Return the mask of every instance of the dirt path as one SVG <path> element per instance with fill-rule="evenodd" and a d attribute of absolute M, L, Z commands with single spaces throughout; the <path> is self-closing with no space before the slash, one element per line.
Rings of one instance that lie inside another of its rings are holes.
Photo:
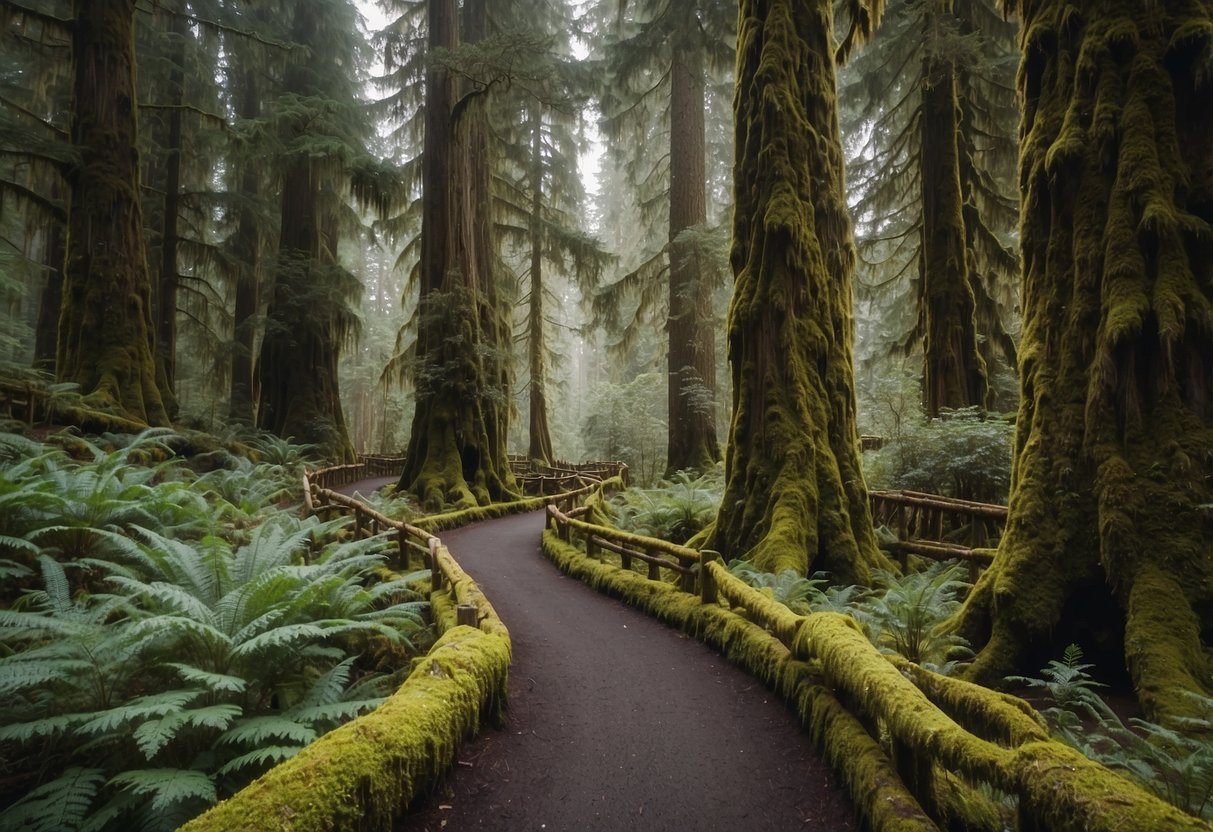
<path fill-rule="evenodd" d="M 849 830 L 855 828 L 849 806 L 790 712 L 763 684 L 730 665 L 711 649 L 563 575 L 539 553 L 543 514 L 538 512 L 486 522 L 441 535 L 457 559 L 481 586 L 510 630 L 514 651 L 506 725 L 488 729 L 462 750 L 452 775 L 397 825 L 397 832 L 452 830 L 594 830 L 638 832 L 725 830 Z"/>
<path fill-rule="evenodd" d="M 361 480 L 332 489 L 346 496 L 354 497 L 358 494 L 368 495 L 389 484 L 394 484 L 400 479 L 399 475 Z"/>

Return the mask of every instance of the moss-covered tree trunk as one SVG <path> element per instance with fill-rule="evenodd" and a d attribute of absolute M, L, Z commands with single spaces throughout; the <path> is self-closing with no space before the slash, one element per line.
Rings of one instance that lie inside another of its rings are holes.
<path fill-rule="evenodd" d="M 715 398 L 716 394 L 715 339 L 711 289 L 702 277 L 697 243 L 680 237 L 684 231 L 702 226 L 706 222 L 705 179 L 705 95 L 704 54 L 699 32 L 688 33 L 692 44 L 676 44 L 671 68 L 670 197 L 669 225 L 668 402 L 668 433 L 667 474 L 684 469 L 701 471 L 715 464 L 721 458 L 716 433 Z"/>
<path fill-rule="evenodd" d="M 1213 692 L 1213 515 L 1213 153 L 1213 91 L 1207 60 L 1213 44 L 1213 7 L 1205 0 L 1142 3 L 1138 0 L 1053 0 L 1012 4 L 1023 17 L 1018 85 L 1024 108 L 1021 130 L 1022 247 L 1024 329 L 1020 351 L 1021 395 L 1008 526 L 992 568 L 983 575 L 961 615 L 961 628 L 979 650 L 971 675 L 990 682 L 1013 670 L 1033 669 L 1075 639 L 1104 667 L 1122 656 L 1146 713 L 1157 720 L 1189 709 L 1183 691 Z"/>
<path fill-rule="evenodd" d="M 888 565 L 877 548 L 860 467 L 853 375 L 851 298 L 854 252 L 843 188 L 843 167 L 836 108 L 830 0 L 743 0 L 740 6 L 736 106 L 735 204 L 732 253 L 735 287 L 727 324 L 734 410 L 726 459 L 726 489 L 712 535 L 713 546 L 729 557 L 749 557 L 764 569 L 828 570 L 838 583 L 867 582 L 872 567 Z"/>
<path fill-rule="evenodd" d="M 535 104 L 531 126 L 532 133 L 530 242 L 531 246 L 530 275 L 530 296 L 528 308 L 528 361 L 530 385 L 529 400 L 528 458 L 549 465 L 553 459 L 546 394 L 546 353 L 544 305 L 545 288 L 542 275 L 544 239 L 543 196 L 544 181 L 543 170 L 543 122 L 540 108 Z"/>
<path fill-rule="evenodd" d="M 341 347 L 349 333 L 349 323 L 345 318 L 345 275 L 336 262 L 337 243 L 331 194 L 335 189 L 331 164 L 296 150 L 289 161 L 282 182 L 278 256 L 257 371 L 260 390 L 257 426 L 283 437 L 318 446 L 328 460 L 352 461 L 355 457 L 342 410 L 337 373 Z M 320 50 L 324 34 L 322 22 L 308 3 L 296 4 L 292 36 L 294 41 Z M 292 66 L 286 74 L 285 90 L 298 95 L 319 95 L 313 67 Z M 287 138 L 292 141 L 307 140 L 305 132 Z M 322 191 L 331 196 L 326 204 Z"/>
<path fill-rule="evenodd" d="M 71 138 L 81 160 L 67 172 L 70 191 L 62 308 L 60 312 L 56 370 L 59 380 L 78 383 L 100 405 L 116 407 L 126 418 L 152 425 L 168 424 L 168 417 L 156 379 L 151 302 L 151 282 L 143 236 L 143 216 L 140 198 L 133 28 L 135 0 L 75 0 L 72 34 L 73 84 Z"/>
<path fill-rule="evenodd" d="M 485 89 L 458 89 L 448 69 L 435 65 L 427 69 L 422 183 L 421 302 L 417 347 L 416 404 L 401 487 L 418 496 L 427 507 L 477 505 L 514 496 L 515 488 L 505 446 L 508 431 L 510 322 L 502 305 L 494 276 L 490 213 L 492 138 L 485 110 Z M 452 49 L 458 42 L 458 17 L 453 0 L 428 0 L 429 49 Z M 464 26 L 468 43 L 479 40 L 485 28 L 485 9 L 479 0 L 464 5 Z"/>
<path fill-rule="evenodd" d="M 922 207 L 922 244 L 920 250 L 920 310 L 924 352 L 924 405 L 928 417 L 937 417 L 942 409 L 986 405 L 987 383 L 985 363 L 978 348 L 975 318 L 975 300 L 969 265 L 959 151 L 959 111 L 955 67 L 951 56 L 939 53 L 938 47 L 948 41 L 927 31 L 923 73 L 920 156 Z M 944 15 L 950 15 L 950 0 L 931 0 L 935 8 L 923 17 L 927 27 L 940 25 Z"/>

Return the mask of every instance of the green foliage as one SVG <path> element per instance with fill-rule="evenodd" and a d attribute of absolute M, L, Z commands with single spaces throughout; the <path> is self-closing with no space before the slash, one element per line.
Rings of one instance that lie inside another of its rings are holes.
<path fill-rule="evenodd" d="M 723 466 L 719 465 L 698 477 L 688 472 L 680 471 L 671 480 L 649 489 L 633 488 L 616 495 L 609 504 L 614 516 L 615 525 L 624 530 L 677 543 L 684 543 L 709 525 L 715 516 L 723 489 Z"/>
<path fill-rule="evenodd" d="M 582 432 L 585 451 L 589 458 L 618 460 L 627 463 L 637 484 L 653 483 L 664 470 L 667 440 L 666 431 L 666 395 L 664 375 L 656 373 L 641 373 L 626 384 L 603 382 L 590 389 Z"/>
<path fill-rule="evenodd" d="M 1010 422 L 1001 418 L 984 416 L 977 408 L 966 408 L 950 412 L 945 419 L 925 420 L 919 411 L 898 421 L 899 432 L 886 435 L 886 442 L 882 449 L 865 453 L 865 476 L 870 487 L 877 489 L 905 489 L 994 503 L 1005 503 L 1010 485 L 1011 444 L 1014 428 Z"/>
<path fill-rule="evenodd" d="M 61 450 L 0 441 L 7 462 L 0 469 L 0 521 L 7 523 L 0 568 L 17 577 L 0 616 L 0 754 L 19 774 L 0 798 L 0 827 L 63 830 L 171 829 L 328 730 L 378 704 L 429 639 L 426 602 L 409 587 L 419 574 L 383 579 L 385 557 L 395 548 L 386 538 L 328 543 L 345 521 L 322 522 L 273 510 L 296 475 L 300 451 L 272 440 L 267 447 L 272 463 L 231 462 L 232 467 L 197 476 L 181 461 L 169 460 L 148 468 L 130 462 L 162 439 L 146 437 L 114 452 L 80 440 L 72 445 L 81 462 Z M 242 494 L 242 486 L 258 483 L 263 487 Z"/>
<path fill-rule="evenodd" d="M 927 668 L 946 675 L 955 672 L 960 661 L 970 655 L 967 642 L 947 628 L 946 623 L 959 607 L 970 585 L 961 578 L 964 569 L 958 564 L 940 563 L 921 571 L 901 576 L 878 570 L 875 574 L 877 586 L 871 589 L 855 586 L 830 586 L 829 576 L 820 572 L 806 579 L 791 568 L 774 574 L 760 570 L 747 560 L 733 560 L 728 565 L 730 573 L 801 615 L 825 611 L 847 613 L 859 622 L 871 641 L 883 651 L 898 654 Z"/>
<path fill-rule="evenodd" d="M 1124 721 L 1096 690 L 1105 686 L 1091 677 L 1092 664 L 1082 662 L 1083 654 L 1079 645 L 1071 644 L 1066 648 L 1060 661 L 1052 660 L 1042 669 L 1040 678 L 1015 676 L 1007 677 L 1008 681 L 1046 690 L 1055 705 L 1043 711 L 1057 737 L 1103 765 L 1122 771 L 1158 796 L 1190 814 L 1213 820 L 1213 698 L 1191 693 L 1185 694 L 1197 716 L 1176 719 L 1173 724 L 1165 725 L 1134 717 Z"/>

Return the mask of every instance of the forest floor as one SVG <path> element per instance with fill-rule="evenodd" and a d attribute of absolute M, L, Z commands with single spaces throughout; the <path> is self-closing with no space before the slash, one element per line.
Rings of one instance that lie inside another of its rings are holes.
<path fill-rule="evenodd" d="M 396 824 L 396 832 L 438 832 L 442 830 L 590 830 L 640 832 L 719 830 L 851 830 L 856 828 L 849 803 L 788 708 L 762 684 L 702 644 L 561 574 L 539 551 L 545 515 L 537 512 L 485 522 L 442 534 L 443 541 L 481 587 L 510 631 L 513 647 L 507 716 L 501 727 L 488 727 L 460 750 L 453 772 Z"/>

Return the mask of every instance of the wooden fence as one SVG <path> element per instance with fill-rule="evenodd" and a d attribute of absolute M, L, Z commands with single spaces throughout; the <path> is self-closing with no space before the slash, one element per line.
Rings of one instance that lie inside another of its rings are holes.
<path fill-rule="evenodd" d="M 50 396 L 46 390 L 30 382 L 17 382 L 6 380 L 0 380 L 0 412 L 6 413 L 10 419 L 23 421 L 32 426 L 39 420 L 39 415 L 45 420 Z"/>
<path fill-rule="evenodd" d="M 898 540 L 880 544 L 882 548 L 898 559 L 904 568 L 907 556 L 911 554 L 938 560 L 959 559 L 968 562 L 973 570 L 990 564 L 992 558 L 991 549 L 995 547 L 1005 527 L 1008 507 L 903 490 L 899 491 L 870 491 L 869 498 L 874 523 L 877 527 L 885 526 L 897 535 Z"/>

